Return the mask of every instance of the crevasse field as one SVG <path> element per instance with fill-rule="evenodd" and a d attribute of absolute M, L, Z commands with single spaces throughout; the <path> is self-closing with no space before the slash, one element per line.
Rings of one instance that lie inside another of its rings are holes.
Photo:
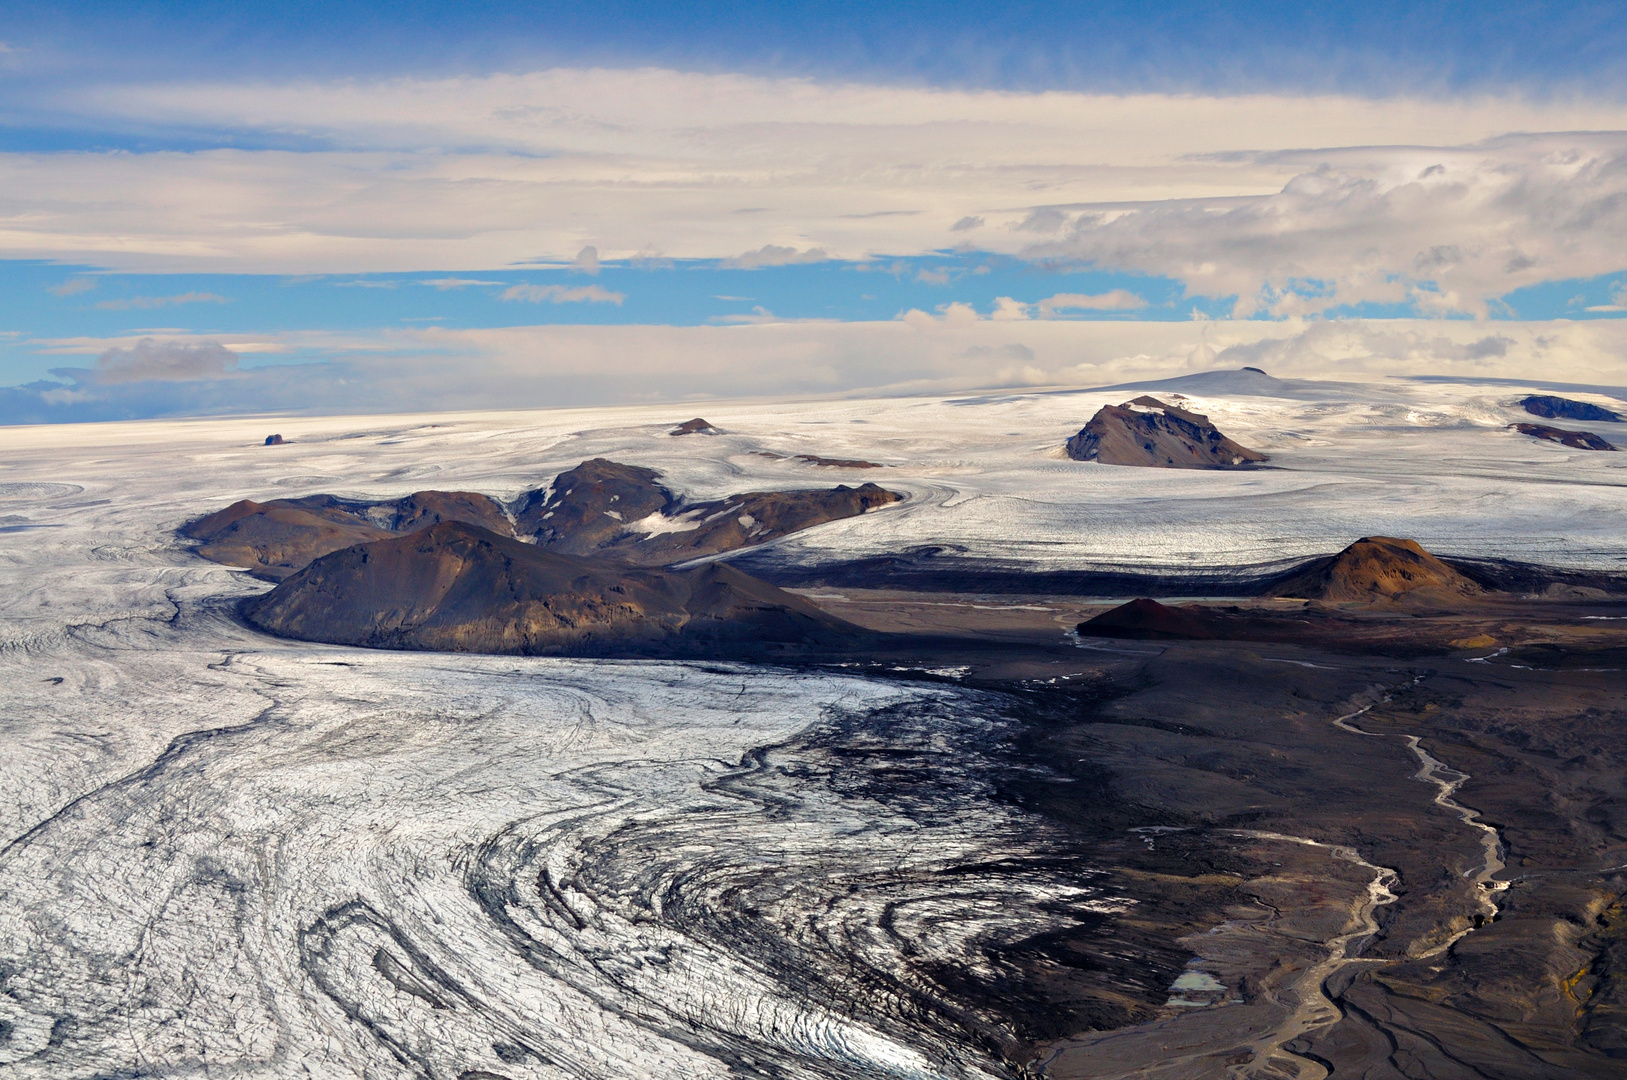
<path fill-rule="evenodd" d="M 995 698 L 950 686 L 739 666 L 378 653 L 270 640 L 234 622 L 230 602 L 266 585 L 193 557 L 173 529 L 228 502 L 328 492 L 374 499 L 455 487 L 511 497 L 594 455 L 658 467 L 681 495 L 707 499 L 742 490 L 874 481 L 909 495 L 905 503 L 783 540 L 776 556 L 802 565 L 943 544 L 1003 565 L 1041 569 L 1251 565 L 1334 550 L 1365 533 L 1413 537 L 1435 551 L 1609 569 L 1627 561 L 1627 455 L 1571 450 L 1511 433 L 1513 389 L 1470 385 L 1291 386 L 1267 397 L 1216 381 L 1187 404 L 1279 467 L 1249 473 L 1163 472 L 1068 462 L 1057 449 L 1099 407 L 1134 391 L 401 417 L 220 420 L 0 429 L 0 1076 L 60 1078 L 119 1075 L 317 1077 L 961 1077 L 1006 1075 L 989 1057 L 940 1030 L 918 1001 L 947 996 L 933 972 L 956 965 L 975 974 L 992 946 L 1036 933 L 1073 910 L 1118 911 L 1084 868 L 1057 869 L 1042 828 L 987 798 L 989 733 L 1005 723 Z M 863 747 L 914 752 L 932 783 L 907 796 L 876 782 Z M 761 456 L 757 452 L 869 459 L 892 467 L 854 473 Z M 726 434 L 670 438 L 665 431 L 698 409 Z M 1622 442 L 1627 426 L 1561 423 Z M 258 445 L 275 430 L 291 445 Z"/>

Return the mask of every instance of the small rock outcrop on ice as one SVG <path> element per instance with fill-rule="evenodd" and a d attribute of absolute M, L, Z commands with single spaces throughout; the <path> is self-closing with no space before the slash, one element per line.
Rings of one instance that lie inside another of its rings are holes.
<path fill-rule="evenodd" d="M 1597 451 L 1614 451 L 1618 448 L 1593 432 L 1562 429 L 1549 426 L 1529 423 L 1518 423 L 1509 426 L 1520 433 L 1540 440 L 1554 442 L 1570 448 Z"/>

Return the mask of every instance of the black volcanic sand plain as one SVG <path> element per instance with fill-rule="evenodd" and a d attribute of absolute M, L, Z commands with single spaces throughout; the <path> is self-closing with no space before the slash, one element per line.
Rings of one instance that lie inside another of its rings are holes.
<path fill-rule="evenodd" d="M 1627 1066 L 1627 821 L 1627 634 L 1627 599 L 1553 600 L 1482 598 L 1431 616 L 1436 634 L 1383 651 L 1382 639 L 1279 642 L 1062 637 L 1091 605 L 1044 596 L 850 590 L 807 593 L 845 621 L 910 638 L 910 646 L 870 658 L 879 669 L 928 670 L 1000 691 L 1024 720 L 1007 797 L 1068 830 L 1080 860 L 1105 871 L 1127 910 L 1110 918 L 1083 918 L 1076 932 L 1035 939 L 1001 961 L 1009 966 L 1010 1062 L 1055 1077 L 1363 1076 L 1368 1077 L 1618 1077 Z M 1461 783 L 1453 800 L 1493 828 L 1500 870 L 1484 888 L 1487 832 L 1441 803 L 1409 738 Z M 1345 604 L 1345 616 L 1396 629 L 1418 620 L 1417 605 Z M 1446 638 L 1474 630 L 1505 639 L 1455 649 Z M 1381 879 L 1395 899 L 1375 904 L 1373 882 Z M 1171 992 L 1180 976 L 1199 989 Z"/>

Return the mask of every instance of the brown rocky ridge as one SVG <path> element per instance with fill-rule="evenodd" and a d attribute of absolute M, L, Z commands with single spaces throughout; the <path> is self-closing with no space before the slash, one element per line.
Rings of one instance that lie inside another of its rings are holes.
<path fill-rule="evenodd" d="M 1594 433 L 1556 428 L 1550 426 L 1527 423 L 1517 423 L 1509 426 L 1520 433 L 1545 441 L 1554 442 L 1571 448 L 1598 451 L 1614 451 L 1618 448 Z"/>
<path fill-rule="evenodd" d="M 1520 402 L 1525 411 L 1533 415 L 1553 419 L 1566 419 L 1597 422 L 1619 422 L 1622 418 L 1619 414 L 1594 404 L 1550 395 L 1530 395 Z"/>
<path fill-rule="evenodd" d="M 657 566 L 756 545 L 826 522 L 857 515 L 900 500 L 901 496 L 872 484 L 819 490 L 748 492 L 709 502 L 685 503 L 660 483 L 657 471 L 594 458 L 557 476 L 552 484 L 520 495 L 513 525 L 500 502 L 480 493 L 424 491 L 396 500 L 369 503 L 324 494 L 262 503 L 244 500 L 181 527 L 181 535 L 202 542 L 196 552 L 213 561 L 244 568 L 265 580 L 278 581 L 328 552 L 421 529 L 445 520 L 463 521 L 569 555 L 596 554 L 625 565 Z"/>
<path fill-rule="evenodd" d="M 1238 444 L 1218 431 L 1206 416 L 1143 395 L 1119 406 L 1104 406 L 1065 446 L 1069 458 L 1115 465 L 1167 468 L 1223 469 L 1249 468 L 1268 459 L 1266 455 Z"/>
<path fill-rule="evenodd" d="M 278 582 L 322 555 L 359 543 L 365 543 L 450 520 L 465 521 L 511 535 L 511 527 L 499 503 L 478 493 L 423 491 L 396 500 L 374 503 L 346 500 L 323 494 L 260 503 L 245 499 L 181 527 L 180 534 L 202 542 L 195 552 L 212 561 L 248 569 L 253 576 Z"/>
<path fill-rule="evenodd" d="M 266 594 L 245 602 L 243 616 L 259 628 L 284 637 L 378 648 L 553 655 L 633 656 L 709 655 L 721 648 L 763 651 L 816 643 L 835 645 L 860 631 L 792 595 L 717 562 L 688 572 L 633 569 L 555 552 L 461 521 L 444 521 L 417 532 L 359 544 L 322 556 Z"/>
<path fill-rule="evenodd" d="M 664 565 L 759 544 L 826 522 L 855 516 L 901 500 L 901 496 L 871 483 L 820 490 L 749 492 L 703 502 L 683 502 L 659 482 L 659 473 L 647 468 L 623 465 L 600 458 L 588 461 L 557 477 L 551 486 L 525 495 L 516 518 L 516 532 L 542 546 L 571 555 L 600 554 L 631 565 Z"/>

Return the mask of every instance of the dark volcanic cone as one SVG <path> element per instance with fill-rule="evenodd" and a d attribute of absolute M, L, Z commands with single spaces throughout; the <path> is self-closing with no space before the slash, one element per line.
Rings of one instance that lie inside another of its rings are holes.
<path fill-rule="evenodd" d="M 1405 598 L 1421 600 L 1459 600 L 1481 594 L 1482 588 L 1422 548 L 1416 541 L 1386 537 L 1364 537 L 1333 557 L 1313 563 L 1301 573 L 1274 586 L 1268 595 L 1328 601 L 1393 601 Z"/>
<path fill-rule="evenodd" d="M 552 552 L 461 522 L 445 522 L 417 533 L 350 547 L 318 559 L 268 593 L 244 604 L 244 617 L 266 631 L 291 638 L 391 649 L 602 656 L 712 655 L 720 651 L 757 653 L 795 645 L 840 643 L 863 631 L 826 614 L 801 599 L 721 564 L 684 572 L 624 569 Z"/>
<path fill-rule="evenodd" d="M 1121 605 L 1079 624 L 1076 629 L 1080 635 L 1139 639 L 1190 640 L 1210 640 L 1217 636 L 1205 612 L 1200 609 L 1182 608 L 1164 605 L 1147 598 L 1140 598 Z"/>
<path fill-rule="evenodd" d="M 1620 415 L 1612 411 L 1593 404 L 1556 396 L 1532 395 L 1523 399 L 1520 403 L 1529 414 L 1552 419 L 1565 419 L 1595 422 L 1618 422 L 1622 419 Z"/>
<path fill-rule="evenodd" d="M 1227 469 L 1249 468 L 1268 459 L 1266 455 L 1249 449 L 1222 435 L 1204 415 L 1193 413 L 1145 395 L 1119 406 L 1104 406 L 1079 433 L 1067 441 L 1066 452 L 1074 460 L 1145 467 Z"/>
<path fill-rule="evenodd" d="M 1518 423 L 1510 426 L 1518 432 L 1541 440 L 1553 442 L 1572 448 L 1597 451 L 1614 451 L 1619 449 L 1593 432 L 1569 430 L 1529 423 Z"/>

